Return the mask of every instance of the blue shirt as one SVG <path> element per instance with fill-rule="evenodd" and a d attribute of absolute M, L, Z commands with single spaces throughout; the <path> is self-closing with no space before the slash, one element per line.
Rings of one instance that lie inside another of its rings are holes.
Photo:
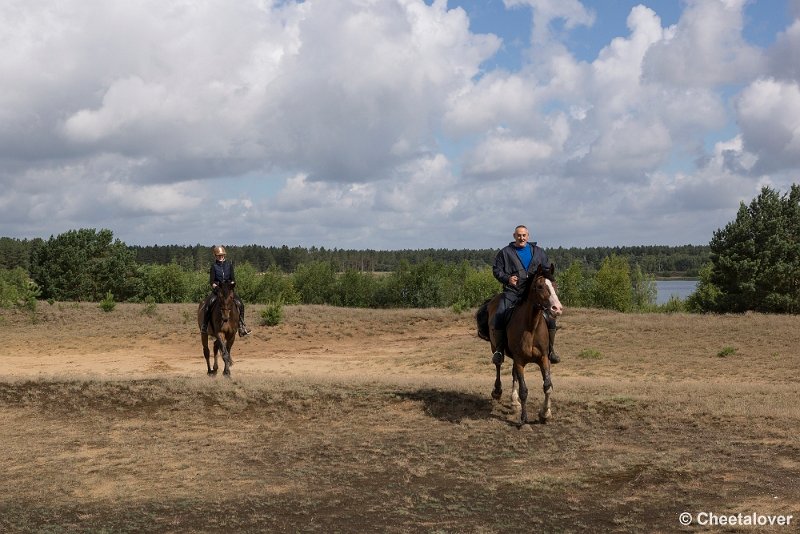
<path fill-rule="evenodd" d="M 524 247 L 520 248 L 514 247 L 519 258 L 525 270 L 527 271 L 529 267 L 532 260 L 532 248 L 530 243 L 526 243 Z"/>

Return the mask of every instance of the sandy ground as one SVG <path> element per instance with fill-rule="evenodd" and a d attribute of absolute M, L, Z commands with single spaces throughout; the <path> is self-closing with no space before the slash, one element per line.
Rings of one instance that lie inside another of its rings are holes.
<path fill-rule="evenodd" d="M 488 344 L 476 337 L 472 313 L 455 314 L 449 310 L 356 310 L 317 306 L 286 307 L 284 320 L 277 328 L 259 325 L 260 306 L 247 309 L 254 335 L 235 341 L 232 379 L 207 377 L 193 305 L 120 304 L 109 314 L 90 303 L 39 303 L 37 314 L 0 310 L 5 359 L 0 376 L 0 445 L 6 453 L 5 475 L 0 482 L 0 532 L 298 532 L 506 532 L 510 530 L 584 532 L 757 531 L 747 527 L 680 525 L 680 512 L 793 514 L 800 523 L 800 386 L 800 316 L 750 316 L 626 315 L 596 310 L 568 310 L 562 320 L 557 346 L 564 362 L 554 367 L 553 420 L 546 425 L 517 426 L 518 414 L 508 400 L 508 366 L 503 366 L 505 397 L 494 403 L 489 396 L 494 378 Z M 541 402 L 541 376 L 529 368 L 530 412 Z M 787 533 L 796 529 L 774 526 L 767 530 Z"/>

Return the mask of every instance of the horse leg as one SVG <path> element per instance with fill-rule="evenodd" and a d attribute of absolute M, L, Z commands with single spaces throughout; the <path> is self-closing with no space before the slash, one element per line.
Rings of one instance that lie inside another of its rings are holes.
<path fill-rule="evenodd" d="M 510 395 L 512 406 L 519 409 L 521 405 L 520 401 L 519 390 L 519 381 L 516 369 L 516 367 L 512 367 L 512 384 L 511 397 Z"/>
<path fill-rule="evenodd" d="M 521 405 L 520 424 L 523 425 L 528 423 L 526 404 L 527 402 L 528 390 L 524 375 L 524 367 L 523 367 L 515 362 L 514 369 L 517 373 L 519 392 L 519 397 Z"/>
<path fill-rule="evenodd" d="M 219 340 L 215 338 L 214 347 L 214 357 L 213 374 L 216 374 L 218 371 L 218 360 L 219 344 Z"/>
<path fill-rule="evenodd" d="M 207 373 L 212 376 L 213 372 L 210 363 L 210 352 L 208 344 L 208 334 L 201 334 L 201 340 L 203 348 L 203 352 L 207 365 Z"/>
<path fill-rule="evenodd" d="M 502 387 L 501 383 L 500 372 L 501 364 L 497 363 L 499 364 L 495 364 L 496 368 L 496 378 L 493 390 L 491 395 L 493 399 L 498 400 L 502 397 Z"/>
<path fill-rule="evenodd" d="M 224 343 L 220 338 L 219 344 L 222 354 L 224 364 L 223 375 L 230 378 L 230 368 L 232 364 L 229 349 L 229 345 L 232 345 L 226 340 Z"/>
<path fill-rule="evenodd" d="M 551 379 L 550 366 L 546 364 L 541 367 L 541 371 L 543 379 L 543 383 L 544 399 L 539 414 L 539 421 L 544 424 L 551 416 L 551 405 L 550 398 L 553 388 Z"/>

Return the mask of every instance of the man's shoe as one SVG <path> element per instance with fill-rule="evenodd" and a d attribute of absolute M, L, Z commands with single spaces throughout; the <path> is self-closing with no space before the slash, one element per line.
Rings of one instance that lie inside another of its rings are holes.
<path fill-rule="evenodd" d="M 560 362 L 560 357 L 555 353 L 554 348 L 554 342 L 556 331 L 557 329 L 553 328 L 548 330 L 549 334 L 549 352 L 548 357 L 551 364 L 556 364 Z"/>
<path fill-rule="evenodd" d="M 495 330 L 495 347 L 496 349 L 492 357 L 492 363 L 496 365 L 502 364 L 504 360 L 504 355 L 506 343 L 506 334 L 505 330 Z"/>

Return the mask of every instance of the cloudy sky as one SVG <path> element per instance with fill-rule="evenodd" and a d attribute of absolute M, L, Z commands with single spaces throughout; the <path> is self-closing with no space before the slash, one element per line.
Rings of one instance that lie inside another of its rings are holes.
<path fill-rule="evenodd" d="M 766 185 L 784 192 L 800 178 L 800 0 L 150 0 L 110 2 L 106 0 L 3 0 L 0 11 L 0 237 L 44 238 L 77 228 L 108 228 L 126 244 L 249 244 L 387 249 L 424 248 L 495 248 L 509 241 L 514 225 L 524 222 L 544 247 L 655 244 L 708 244 L 713 232 L 734 218 L 740 201 L 749 202 Z"/>

